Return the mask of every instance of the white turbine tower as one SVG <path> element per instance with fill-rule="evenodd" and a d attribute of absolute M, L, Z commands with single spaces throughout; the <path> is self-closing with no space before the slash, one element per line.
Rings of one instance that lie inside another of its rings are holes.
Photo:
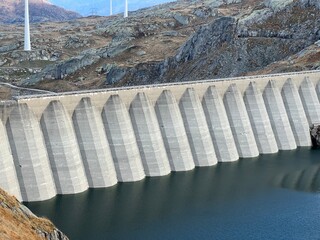
<path fill-rule="evenodd" d="M 25 24 L 24 41 L 24 49 L 25 51 L 29 51 L 31 50 L 30 37 L 29 19 L 29 7 L 28 0 L 25 0 Z"/>
<path fill-rule="evenodd" d="M 125 0 L 125 5 L 124 18 L 128 17 L 128 0 Z"/>
<path fill-rule="evenodd" d="M 112 0 L 110 0 L 110 16 L 114 15 L 113 14 L 113 9 L 112 11 L 113 5 L 112 4 Z"/>

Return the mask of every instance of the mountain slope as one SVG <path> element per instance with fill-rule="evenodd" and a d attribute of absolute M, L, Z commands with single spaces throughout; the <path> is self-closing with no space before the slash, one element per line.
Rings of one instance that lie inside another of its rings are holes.
<path fill-rule="evenodd" d="M 0 81 L 12 82 L 16 84 L 35 87 L 55 91 L 72 91 L 107 87 L 210 79 L 243 75 L 266 71 L 279 72 L 318 69 L 320 65 L 319 54 L 320 50 L 319 43 L 314 45 L 320 38 L 320 5 L 318 0 L 183 0 L 133 12 L 125 20 L 122 16 L 102 17 L 89 17 L 63 23 L 44 23 L 40 25 L 32 25 L 32 52 L 21 52 L 22 47 L 23 31 L 21 26 L 0 29 L 4 34 L 0 38 Z"/>
<path fill-rule="evenodd" d="M 33 22 L 56 21 L 62 21 L 69 20 L 81 17 L 78 13 L 68 11 L 60 7 L 56 6 L 52 4 L 46 0 L 30 0 L 29 3 L 30 21 Z M 24 1 L 18 0 L 0 0 L 0 23 L 22 23 L 24 20 Z"/>
<path fill-rule="evenodd" d="M 96 0 L 92 1 L 82 0 L 75 1 L 71 0 L 51 0 L 52 3 L 70 10 L 78 12 L 85 16 L 93 14 L 104 16 L 109 15 L 110 9 L 109 0 Z M 129 11 L 134 11 L 138 9 L 153 6 L 159 4 L 170 2 L 176 0 L 142 0 L 144 1 L 138 0 L 128 0 Z M 124 1 L 113 0 L 113 13 L 115 14 L 120 13 L 124 11 Z"/>

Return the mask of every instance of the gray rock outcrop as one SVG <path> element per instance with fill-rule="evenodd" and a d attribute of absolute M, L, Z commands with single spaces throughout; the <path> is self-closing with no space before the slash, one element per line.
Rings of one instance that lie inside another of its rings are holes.
<path fill-rule="evenodd" d="M 304 48 L 312 44 L 320 39 L 320 15 L 318 11 L 313 14 L 305 12 L 299 14 L 305 14 L 305 18 L 301 21 L 287 23 L 288 19 L 293 19 L 296 13 L 292 11 L 293 7 L 300 9 L 307 7 L 311 8 L 319 5 L 311 0 L 306 3 L 287 1 L 275 1 L 264 1 L 268 7 L 252 11 L 251 14 L 239 18 L 233 17 L 222 17 L 206 25 L 202 25 L 179 49 L 174 57 L 168 58 L 161 62 L 139 64 L 132 68 L 121 68 L 121 74 L 127 85 L 154 83 L 165 82 L 191 81 L 195 79 L 208 79 L 224 77 L 238 76 L 250 71 L 255 71 L 298 52 Z M 278 26 L 273 27 L 274 21 L 277 21 Z M 109 74 L 107 76 L 109 79 L 113 77 Z M 119 76 L 118 71 L 115 75 Z"/>
<path fill-rule="evenodd" d="M 312 127 L 310 129 L 310 133 L 312 144 L 314 148 L 319 148 L 320 146 L 320 125 L 318 124 L 314 124 L 316 125 L 312 125 Z"/>

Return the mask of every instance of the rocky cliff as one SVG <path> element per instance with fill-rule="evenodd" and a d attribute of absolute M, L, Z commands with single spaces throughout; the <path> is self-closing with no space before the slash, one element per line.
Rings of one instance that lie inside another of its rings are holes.
<path fill-rule="evenodd" d="M 200 26 L 196 32 L 179 48 L 174 56 L 168 58 L 161 62 L 141 64 L 133 68 L 125 68 L 119 69 L 123 76 L 122 78 L 128 85 L 162 82 L 191 81 L 195 79 L 208 79 L 237 76 L 247 74 L 253 71 L 261 71 L 270 64 L 277 65 L 275 62 L 285 59 L 305 49 L 316 42 L 320 39 L 320 22 L 319 3 L 315 1 L 265 1 L 256 6 L 247 13 L 239 16 L 228 16 L 220 17 L 207 24 Z M 314 67 L 307 61 L 305 66 L 295 67 L 289 65 L 287 68 L 275 69 L 272 72 L 298 71 L 317 68 L 319 67 L 319 61 Z M 111 73 L 109 79 L 112 84 L 115 77 L 117 81 L 117 74 Z"/>
<path fill-rule="evenodd" d="M 32 212 L 13 197 L 8 195 L 8 194 L 0 188 L 0 239 L 5 240 L 15 240 L 19 239 L 28 240 L 67 240 L 69 239 L 48 220 L 43 218 L 39 218 L 35 216 Z"/>
<path fill-rule="evenodd" d="M 250 74 L 318 69 L 320 65 L 320 49 L 318 40 L 320 39 L 320 6 L 317 0 L 195 0 L 183 0 L 129 13 L 129 18 L 123 19 L 121 15 L 110 17 L 90 17 L 59 24 L 49 23 L 32 26 L 33 36 L 32 46 L 34 51 L 28 52 L 21 51 L 22 43 L 16 39 L 22 39 L 21 28 L 5 29 L 0 41 L 4 43 L 0 49 L 0 81 L 13 82 L 19 85 L 31 86 L 56 91 L 65 91 L 106 87 L 181 81 L 227 77 Z"/>
<path fill-rule="evenodd" d="M 46 0 L 29 0 L 30 23 L 31 22 L 58 21 L 64 21 L 73 19 L 81 17 L 81 15 L 72 11 L 68 11 L 52 4 Z M 0 0 L 0 22 L 5 24 L 10 23 L 20 23 L 24 22 L 24 1 L 18 0 Z"/>

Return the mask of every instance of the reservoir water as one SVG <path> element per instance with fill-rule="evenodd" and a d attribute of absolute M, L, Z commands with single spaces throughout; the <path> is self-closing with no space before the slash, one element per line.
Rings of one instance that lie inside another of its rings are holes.
<path fill-rule="evenodd" d="M 253 159 L 242 159 L 233 163 L 221 163 L 212 167 L 197 168 L 188 172 L 176 172 L 164 177 L 148 178 L 138 182 L 130 183 L 120 183 L 113 187 L 102 189 L 91 189 L 83 193 L 74 195 L 60 195 L 48 201 L 29 203 L 25 203 L 35 214 L 47 217 L 55 223 L 57 227 L 69 236 L 70 240 L 107 240 L 168 239 L 228 239 L 286 239 L 291 240 L 320 239 L 320 150 L 311 150 L 307 148 L 300 148 L 294 151 L 281 151 L 277 154 L 263 155 Z"/>

